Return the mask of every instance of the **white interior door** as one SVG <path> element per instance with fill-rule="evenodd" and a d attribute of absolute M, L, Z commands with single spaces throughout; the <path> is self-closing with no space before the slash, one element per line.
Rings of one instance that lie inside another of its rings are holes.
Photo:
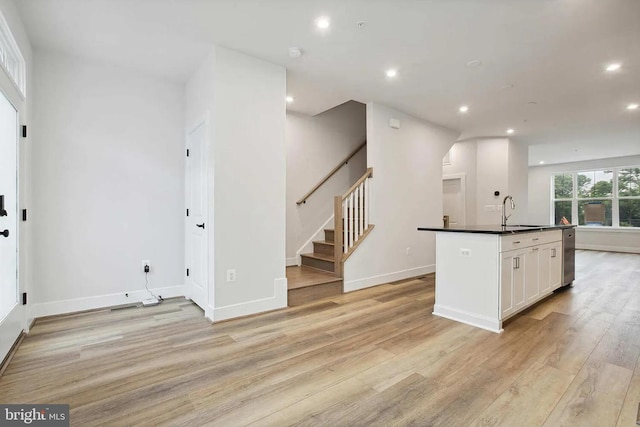
<path fill-rule="evenodd" d="M 449 222 L 451 226 L 465 226 L 465 202 L 464 181 L 464 177 L 443 177 L 443 215 L 449 215 Z"/>
<path fill-rule="evenodd" d="M 18 164 L 17 140 L 18 136 L 18 115 L 16 110 L 4 95 L 0 92 L 0 198 L 0 204 L 0 361 L 4 358 L 23 329 L 21 307 L 18 303 L 19 290 L 18 277 L 18 192 L 17 188 Z"/>
<path fill-rule="evenodd" d="M 187 132 L 187 147 L 188 151 L 186 173 L 186 207 L 188 214 L 186 218 L 186 248 L 187 292 L 189 297 L 206 312 L 208 303 L 208 235 L 209 227 L 213 224 L 207 224 L 207 192 L 208 188 L 207 173 L 207 122 L 204 120 Z"/>

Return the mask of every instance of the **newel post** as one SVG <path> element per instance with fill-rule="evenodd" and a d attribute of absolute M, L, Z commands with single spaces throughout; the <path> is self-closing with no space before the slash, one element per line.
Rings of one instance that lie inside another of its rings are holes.
<path fill-rule="evenodd" d="M 344 234 L 343 225 L 343 219 L 342 196 L 335 196 L 334 199 L 334 274 L 338 277 L 342 277 L 342 263 L 344 247 L 343 246 L 343 238 Z"/>

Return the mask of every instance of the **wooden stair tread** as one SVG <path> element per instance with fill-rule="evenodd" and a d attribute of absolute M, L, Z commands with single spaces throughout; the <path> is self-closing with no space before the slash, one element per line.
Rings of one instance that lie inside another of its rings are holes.
<path fill-rule="evenodd" d="M 329 272 L 302 265 L 303 266 L 295 266 L 287 267 L 286 272 L 288 290 L 298 289 L 332 283 L 342 282 L 342 278 L 336 276 Z"/>
<path fill-rule="evenodd" d="M 334 257 L 330 255 L 319 253 L 307 253 L 305 254 L 301 254 L 301 257 L 305 257 L 322 260 L 325 261 L 332 262 L 334 261 Z"/>
<path fill-rule="evenodd" d="M 317 243 L 319 244 L 335 246 L 335 242 L 331 241 L 321 240 L 317 241 L 313 241 L 313 243 Z"/>

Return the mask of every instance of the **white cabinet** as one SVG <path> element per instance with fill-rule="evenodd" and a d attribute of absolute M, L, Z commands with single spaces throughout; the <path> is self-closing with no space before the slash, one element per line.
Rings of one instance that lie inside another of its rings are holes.
<path fill-rule="evenodd" d="M 524 307 L 526 302 L 525 291 L 525 270 L 524 266 L 525 260 L 525 251 L 521 250 L 514 250 L 502 253 L 501 260 L 501 318 L 504 318 L 518 311 Z"/>
<path fill-rule="evenodd" d="M 562 242 L 554 242 L 542 246 L 540 258 L 542 263 L 543 259 L 546 264 L 544 274 L 541 270 L 541 275 L 540 284 L 544 283 L 544 293 L 542 288 L 540 293 L 547 294 L 561 287 L 562 283 Z"/>
<path fill-rule="evenodd" d="M 562 263 L 561 259 L 562 241 L 556 241 L 548 242 L 557 236 L 531 233 L 531 236 L 506 236 L 501 244 L 501 248 L 510 249 L 501 253 L 500 264 L 501 271 L 500 298 L 500 318 L 503 320 L 531 305 L 548 295 L 554 290 L 560 287 L 562 278 L 561 273 Z M 511 249 L 523 244 L 529 246 L 516 249 Z"/>
<path fill-rule="evenodd" d="M 537 300 L 540 295 L 540 276 L 541 278 L 540 269 L 540 248 L 538 245 L 533 247 L 527 248 L 524 258 L 525 280 L 525 288 L 526 306 L 533 304 Z"/>

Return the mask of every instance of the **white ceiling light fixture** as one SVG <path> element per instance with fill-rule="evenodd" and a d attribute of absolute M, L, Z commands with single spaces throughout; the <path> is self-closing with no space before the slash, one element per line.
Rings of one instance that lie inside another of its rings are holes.
<path fill-rule="evenodd" d="M 639 104 L 635 103 L 630 103 L 632 104 L 628 104 L 626 108 L 629 110 L 635 110 L 639 108 L 640 106 Z"/>
<path fill-rule="evenodd" d="M 619 63 L 610 63 L 612 64 L 608 64 L 605 69 L 608 72 L 614 72 L 620 70 L 621 66 L 621 64 Z"/>
<path fill-rule="evenodd" d="M 385 72 L 385 73 L 388 78 L 395 78 L 397 75 L 397 70 L 395 69 L 390 69 Z"/>
<path fill-rule="evenodd" d="M 294 97 L 289 95 L 288 97 L 287 95 L 285 99 L 287 103 L 292 103 L 294 101 Z"/>
<path fill-rule="evenodd" d="M 330 26 L 330 20 L 329 18 L 325 16 L 321 16 L 316 19 L 315 23 L 317 28 L 324 30 L 328 29 Z"/>
<path fill-rule="evenodd" d="M 302 51 L 300 48 L 296 47 L 290 47 L 288 50 L 289 57 L 292 58 L 298 58 L 302 56 Z"/>
<path fill-rule="evenodd" d="M 545 163 L 542 159 L 540 162 L 539 160 L 539 164 L 541 165 Z"/>
<path fill-rule="evenodd" d="M 459 112 L 462 113 L 467 113 L 469 111 L 469 107 L 467 105 L 463 105 L 459 107 Z"/>
<path fill-rule="evenodd" d="M 474 59 L 466 63 L 466 67 L 473 69 L 475 69 L 479 68 L 483 65 L 482 61 L 478 59 Z"/>
<path fill-rule="evenodd" d="M 506 130 L 506 133 L 508 134 L 512 134 L 516 131 L 514 129 L 510 128 Z"/>

